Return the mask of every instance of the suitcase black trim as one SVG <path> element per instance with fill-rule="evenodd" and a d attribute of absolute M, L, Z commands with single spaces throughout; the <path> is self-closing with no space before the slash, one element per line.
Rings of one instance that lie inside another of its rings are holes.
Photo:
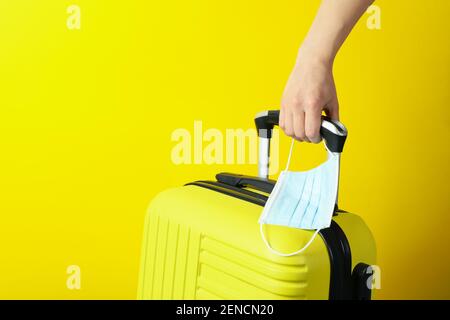
<path fill-rule="evenodd" d="M 333 219 L 329 228 L 323 229 L 319 232 L 328 250 L 330 261 L 330 277 L 329 300 L 348 300 L 354 298 L 353 290 L 354 286 L 351 269 L 352 262 L 350 245 L 344 231 Z M 197 181 L 186 184 L 186 186 L 191 185 L 209 189 L 221 193 L 262 206 L 264 206 L 268 197 L 255 192 L 228 185 L 224 183 L 213 181 Z M 336 207 L 335 213 L 343 212 Z"/>
<path fill-rule="evenodd" d="M 353 298 L 352 290 L 353 288 L 351 274 L 351 268 L 352 262 L 350 246 L 347 238 L 341 227 L 333 219 L 329 228 L 323 229 L 319 232 L 323 239 L 327 247 L 330 259 L 330 281 L 329 300 L 349 300 Z"/>
<path fill-rule="evenodd" d="M 266 200 L 267 202 L 268 196 L 263 194 L 262 194 L 251 191 L 247 189 L 244 189 L 241 187 L 232 186 L 228 184 L 217 181 L 199 180 L 201 181 L 197 181 L 194 183 L 199 183 L 204 184 L 213 185 L 217 187 L 226 189 L 227 190 L 231 190 L 241 194 L 241 193 L 258 199 L 263 201 L 265 205 Z"/>
<path fill-rule="evenodd" d="M 257 193 L 246 190 L 243 190 L 236 187 L 232 187 L 218 182 L 210 181 L 196 181 L 189 183 L 185 184 L 185 186 L 193 185 L 198 186 L 222 193 L 233 197 L 253 203 L 259 205 L 264 206 L 266 202 L 268 197 Z"/>

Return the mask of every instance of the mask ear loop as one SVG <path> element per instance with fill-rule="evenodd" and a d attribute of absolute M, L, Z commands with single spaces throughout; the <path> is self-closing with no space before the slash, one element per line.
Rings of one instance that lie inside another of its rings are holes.
<path fill-rule="evenodd" d="M 310 246 L 317 235 L 321 229 L 317 229 L 312 236 L 305 246 L 298 250 L 294 252 L 290 253 L 283 253 L 273 249 L 267 240 L 264 233 L 263 227 L 263 223 L 260 223 L 260 232 L 262 239 L 269 251 L 275 254 L 280 256 L 287 257 L 293 256 L 301 253 L 307 249 Z M 292 138 L 290 149 L 287 162 L 286 165 L 285 171 L 288 171 L 290 164 L 291 158 L 293 151 L 295 140 L 296 139 Z M 329 152 L 328 148 L 327 149 Z"/>
<path fill-rule="evenodd" d="M 290 165 L 292 153 L 293 153 L 293 149 L 295 140 L 296 139 L 292 138 L 290 149 L 287 162 L 286 164 L 285 171 L 288 171 Z"/>
<path fill-rule="evenodd" d="M 310 246 L 317 235 L 321 229 L 317 229 L 312 236 L 305 246 L 298 250 L 294 252 L 290 253 L 283 253 L 273 249 L 267 240 L 265 236 L 262 223 L 260 223 L 260 232 L 262 239 L 269 251 L 275 254 L 280 256 L 287 257 L 293 256 L 301 253 L 305 250 Z"/>

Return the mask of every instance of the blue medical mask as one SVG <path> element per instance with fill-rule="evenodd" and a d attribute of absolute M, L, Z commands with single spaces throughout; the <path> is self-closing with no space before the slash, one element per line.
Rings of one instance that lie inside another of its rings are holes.
<path fill-rule="evenodd" d="M 327 161 L 315 168 L 304 172 L 299 172 L 289 171 L 289 166 L 294 144 L 294 138 L 291 144 L 289 156 L 285 170 L 281 172 L 278 180 L 270 196 L 269 197 L 259 220 L 261 235 L 269 250 L 276 254 L 284 256 L 291 256 L 302 252 L 310 245 L 319 231 L 330 226 L 333 213 L 337 197 L 340 159 L 340 154 L 331 152 L 327 149 L 328 153 L 328 157 Z M 272 248 L 266 239 L 263 230 L 263 224 L 270 224 L 315 231 L 309 242 L 301 249 L 295 252 L 286 254 L 278 252 Z"/>

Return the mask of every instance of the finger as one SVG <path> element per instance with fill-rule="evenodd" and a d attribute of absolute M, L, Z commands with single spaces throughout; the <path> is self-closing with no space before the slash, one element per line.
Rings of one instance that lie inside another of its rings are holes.
<path fill-rule="evenodd" d="M 305 134 L 308 140 L 314 143 L 319 143 L 321 140 L 320 132 L 321 120 L 321 110 L 317 108 L 309 110 L 308 109 L 305 113 Z"/>
<path fill-rule="evenodd" d="M 309 142 L 305 134 L 305 124 L 304 126 L 305 119 L 305 115 L 303 111 L 293 114 L 293 122 L 295 138 L 296 140 Z"/>
<path fill-rule="evenodd" d="M 291 112 L 287 111 L 286 112 L 284 116 L 284 124 L 285 128 L 284 130 L 285 134 L 291 137 L 294 137 L 293 120 L 293 116 Z"/>
<path fill-rule="evenodd" d="M 284 117 L 285 113 L 283 108 L 280 109 L 279 118 L 279 126 L 283 131 L 285 127 L 285 121 Z"/>
<path fill-rule="evenodd" d="M 331 118 L 333 120 L 339 120 L 339 104 L 337 98 L 338 97 L 334 97 L 327 105 L 325 108 L 325 112 L 327 116 Z"/>

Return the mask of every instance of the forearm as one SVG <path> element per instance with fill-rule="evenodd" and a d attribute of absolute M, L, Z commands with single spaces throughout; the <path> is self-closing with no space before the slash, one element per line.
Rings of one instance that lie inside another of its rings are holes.
<path fill-rule="evenodd" d="M 320 134 L 321 116 L 323 111 L 333 119 L 339 119 L 339 106 L 332 71 L 333 62 L 336 54 L 355 24 L 368 7 L 375 0 L 323 0 L 314 21 L 299 51 L 296 64 L 290 76 L 285 88 L 282 99 L 279 124 L 286 134 L 298 140 L 318 143 L 321 139 Z"/>
<path fill-rule="evenodd" d="M 299 51 L 297 63 L 301 63 L 302 59 L 315 59 L 327 64 L 331 65 L 339 49 L 358 20 L 361 16 L 374 0 L 323 0 L 312 25 Z"/>

